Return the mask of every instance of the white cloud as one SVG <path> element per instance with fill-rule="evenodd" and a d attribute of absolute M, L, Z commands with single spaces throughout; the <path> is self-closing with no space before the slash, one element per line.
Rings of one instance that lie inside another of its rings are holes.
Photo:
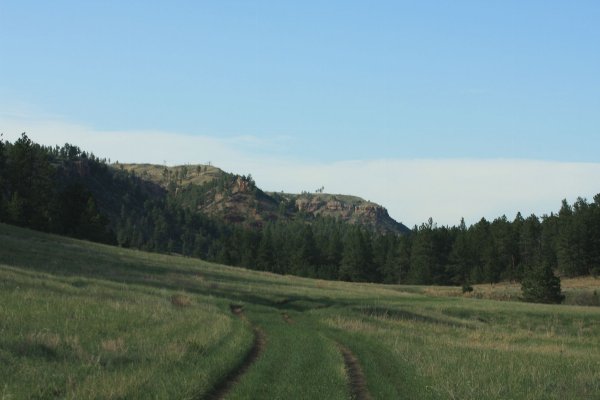
<path fill-rule="evenodd" d="M 211 161 L 216 164 L 216 160 L 225 159 L 235 159 L 241 155 L 229 141 L 206 136 L 196 136 L 156 131 L 105 131 L 95 130 L 85 126 L 68 123 L 54 119 L 22 121 L 0 117 L 0 125 L 4 130 L 4 134 L 8 140 L 16 140 L 24 130 L 33 141 L 47 145 L 62 145 L 67 142 L 76 145 L 101 157 L 111 158 L 112 161 L 133 162 L 165 163 L 169 165 L 188 162 L 199 163 L 205 163 Z M 242 138 L 241 142 L 244 146 L 249 138 Z"/>
<path fill-rule="evenodd" d="M 492 219 L 503 214 L 512 219 L 518 210 L 526 216 L 531 213 L 542 214 L 557 211 L 563 198 L 573 201 L 577 196 L 591 198 L 599 191 L 600 163 L 572 163 L 509 159 L 475 160 L 470 159 L 408 160 L 386 159 L 315 163 L 276 156 L 283 143 L 280 137 L 271 142 L 251 136 L 224 139 L 215 137 L 153 131 L 101 131 L 49 117 L 37 119 L 14 115 L 0 115 L 0 128 L 6 139 L 13 141 L 25 130 L 34 141 L 48 145 L 72 143 L 99 156 L 122 162 L 143 162 L 173 165 L 177 164 L 210 162 L 228 171 L 244 174 L 251 173 L 260 187 L 266 190 L 296 192 L 303 190 L 311 191 L 325 185 L 325 192 L 353 194 L 384 205 L 393 217 L 409 226 L 423 222 L 430 217 L 440 224 L 456 225 L 463 216 L 469 224 L 482 217 Z"/>
<path fill-rule="evenodd" d="M 424 222 L 430 217 L 440 224 L 456 225 L 463 216 L 469 224 L 483 218 L 492 219 L 505 214 L 511 220 L 519 210 L 526 216 L 532 213 L 539 215 L 558 210 L 563 197 L 572 200 L 578 196 L 591 198 L 599 191 L 600 164 L 551 162 L 522 160 L 443 160 L 378 160 L 345 162 L 317 165 L 287 164 L 277 165 L 277 171 L 271 171 L 258 165 L 253 168 L 255 179 L 265 187 L 275 189 L 311 190 L 324 185 L 326 192 L 355 194 L 386 206 L 392 216 L 410 226 Z"/>

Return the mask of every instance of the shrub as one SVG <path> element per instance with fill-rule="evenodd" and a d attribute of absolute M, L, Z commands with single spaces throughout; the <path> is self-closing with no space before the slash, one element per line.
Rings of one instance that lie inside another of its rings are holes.
<path fill-rule="evenodd" d="M 469 293 L 473 292 L 474 289 L 473 288 L 470 284 L 466 283 L 465 282 L 462 286 L 462 294 Z"/>

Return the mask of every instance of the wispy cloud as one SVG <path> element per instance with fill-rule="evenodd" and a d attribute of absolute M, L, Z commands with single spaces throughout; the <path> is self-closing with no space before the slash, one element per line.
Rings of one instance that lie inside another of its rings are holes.
<path fill-rule="evenodd" d="M 317 163 L 280 156 L 279 150 L 289 142 L 290 138 L 275 138 L 271 140 L 246 135 L 235 138 L 224 138 L 155 131 L 101 131 L 55 118 L 29 118 L 24 114 L 0 115 L 0 132 L 4 132 L 6 139 L 13 141 L 25 130 L 34 141 L 48 145 L 71 143 L 113 161 L 177 164 L 210 162 L 228 171 L 253 175 L 259 186 L 266 190 L 296 192 L 303 190 L 311 191 L 324 185 L 327 192 L 357 195 L 384 205 L 393 217 L 409 225 L 418 224 L 431 217 L 440 224 L 457 224 L 462 216 L 471 224 L 483 216 L 490 220 L 505 213 L 510 219 L 520 210 L 525 216 L 531 213 L 542 214 L 558 210 L 562 198 L 573 200 L 578 196 L 591 198 L 600 191 L 600 163 L 574 163 L 504 159 L 418 159 L 414 160 L 386 159 Z"/>

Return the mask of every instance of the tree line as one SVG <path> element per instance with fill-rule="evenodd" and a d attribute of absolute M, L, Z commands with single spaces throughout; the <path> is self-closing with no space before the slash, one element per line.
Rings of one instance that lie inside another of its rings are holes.
<path fill-rule="evenodd" d="M 259 227 L 228 223 L 221 219 L 199 213 L 192 202 L 177 197 L 174 190 L 167 190 L 127 171 L 109 166 L 106 161 L 69 144 L 53 147 L 37 145 L 24 134 L 13 143 L 0 140 L 0 221 L 64 235 L 150 251 L 180 254 L 226 264 L 279 273 L 338 280 L 395 283 L 452 285 L 468 285 L 472 283 L 494 283 L 502 280 L 521 281 L 542 268 L 556 271 L 565 276 L 600 274 L 600 195 L 595 196 L 593 202 L 580 198 L 572 205 L 565 200 L 557 214 L 524 217 L 519 213 L 512 221 L 503 216 L 490 221 L 483 219 L 467 228 L 464 220 L 457 226 L 439 226 L 431 219 L 404 235 L 379 234 L 357 225 L 352 225 L 333 219 L 300 214 L 293 220 L 282 219 L 269 222 Z M 201 197 L 210 189 L 226 192 L 236 176 L 228 174 L 190 192 Z"/>

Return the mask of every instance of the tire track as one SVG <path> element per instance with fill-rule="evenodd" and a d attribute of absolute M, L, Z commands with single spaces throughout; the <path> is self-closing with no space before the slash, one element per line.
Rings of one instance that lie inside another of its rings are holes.
<path fill-rule="evenodd" d="M 366 381 L 362 368 L 358 360 L 351 351 L 351 350 L 338 342 L 337 346 L 343 357 L 346 373 L 348 377 L 350 393 L 350 398 L 353 400 L 371 400 L 373 399 L 367 388 Z M 281 315 L 286 324 L 290 325 L 294 323 L 294 321 L 287 312 L 282 312 Z"/>
<path fill-rule="evenodd" d="M 206 399 L 213 400 L 223 400 L 237 382 L 238 383 L 241 378 L 264 351 L 266 344 L 266 336 L 263 330 L 251 324 L 247 318 L 243 311 L 243 306 L 232 304 L 230 306 L 231 312 L 239 318 L 249 323 L 252 327 L 254 337 L 254 341 L 251 348 L 240 365 L 228 373 L 222 381 L 216 385 L 213 389 L 206 397 Z"/>
<path fill-rule="evenodd" d="M 338 344 L 341 353 L 343 357 L 350 385 L 351 400 L 373 400 L 366 386 L 366 379 L 358 360 L 348 348 Z"/>

